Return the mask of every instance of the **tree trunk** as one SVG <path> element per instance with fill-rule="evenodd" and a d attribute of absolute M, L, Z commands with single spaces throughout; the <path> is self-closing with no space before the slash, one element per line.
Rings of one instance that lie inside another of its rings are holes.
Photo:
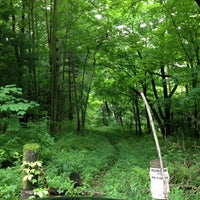
<path fill-rule="evenodd" d="M 19 43 L 15 42 L 14 47 L 15 52 L 15 56 L 17 63 L 17 85 L 18 87 L 22 87 L 23 86 L 22 82 L 23 72 L 23 62 L 22 58 L 24 54 L 24 47 L 23 49 L 22 44 L 17 44 Z M 21 21 L 20 25 L 21 24 L 20 28 L 21 34 L 24 34 L 25 26 L 25 8 L 24 1 L 22 1 L 22 8 Z M 16 18 L 14 14 L 12 16 L 12 30 L 16 35 Z M 11 0 L 11 5 L 12 9 L 14 9 L 13 7 L 13 3 Z"/>
<path fill-rule="evenodd" d="M 136 125 L 138 126 L 138 130 L 137 128 L 138 132 L 135 133 L 139 133 L 137 134 L 142 135 L 141 121 L 140 118 L 140 112 L 138 98 L 136 95 L 135 100 L 136 114 L 137 124 Z"/>
<path fill-rule="evenodd" d="M 133 101 L 133 111 L 135 124 L 135 133 L 138 134 L 138 124 L 137 115 L 135 105 L 134 99 Z"/>
<path fill-rule="evenodd" d="M 56 131 L 57 117 L 58 97 L 58 79 L 59 67 L 57 53 L 58 53 L 57 40 L 56 36 L 57 24 L 57 4 L 58 4 L 57 0 L 54 0 L 53 3 L 53 12 L 52 21 L 51 40 L 51 44 L 50 49 L 51 55 L 50 53 L 51 67 L 51 86 L 52 84 L 51 91 L 51 126 L 50 128 L 52 133 L 55 133 Z"/>
<path fill-rule="evenodd" d="M 147 108 L 146 110 L 146 116 L 145 114 L 146 118 L 147 126 L 148 133 L 151 133 L 151 127 L 148 115 Z M 142 84 L 143 92 L 146 97 L 147 95 L 147 84 L 145 80 L 145 84 Z M 146 72 L 145 75 L 146 77 Z"/>
<path fill-rule="evenodd" d="M 68 119 L 69 121 L 73 121 L 74 116 L 73 109 L 74 111 L 73 106 L 74 108 L 73 103 L 73 93 L 74 89 L 73 78 L 73 73 L 72 68 L 73 70 L 72 65 L 73 65 L 72 58 L 72 54 L 73 53 L 69 52 L 68 61 L 69 59 L 68 72 Z"/>
<path fill-rule="evenodd" d="M 165 129 L 165 133 L 164 137 L 166 137 L 170 135 L 171 131 L 171 117 L 170 106 L 171 108 L 170 102 L 170 98 L 167 97 L 169 97 L 168 94 L 167 82 L 166 78 L 165 69 L 163 65 L 161 68 L 161 74 L 163 86 L 163 90 L 164 104 L 165 118 L 164 116 Z"/>
<path fill-rule="evenodd" d="M 199 119 L 200 121 L 199 117 L 199 113 L 198 111 L 199 109 L 199 105 L 200 105 L 198 101 L 197 101 L 194 106 L 194 110 L 195 124 L 195 136 L 198 140 L 200 137 L 200 130 Z M 199 58 L 200 51 L 200 47 L 198 43 L 197 42 L 195 50 L 196 60 L 196 69 L 194 70 L 198 70 L 197 69 L 200 65 L 200 56 Z M 194 72 L 193 74 L 194 76 L 192 80 L 193 80 L 193 88 L 197 87 L 198 83 L 198 72 Z M 200 6 L 200 1 L 198 1 L 198 5 Z"/>
<path fill-rule="evenodd" d="M 76 81 L 76 74 L 75 67 L 73 62 L 72 60 L 71 67 L 72 71 L 73 87 L 74 91 L 75 107 L 76 111 L 77 123 L 77 132 L 80 132 L 81 130 L 81 125 L 80 110 L 80 102 L 78 98 L 77 84 Z"/>
<path fill-rule="evenodd" d="M 150 104 L 150 106 L 154 115 L 155 118 L 158 123 L 159 126 L 162 134 L 164 138 L 165 134 L 165 128 L 162 122 L 162 119 L 164 122 L 164 118 L 165 118 L 163 114 L 162 109 L 160 105 L 157 106 L 158 112 L 156 110 L 154 106 Z M 156 99 L 157 100 L 159 100 L 158 93 L 157 95 L 156 85 L 154 80 L 153 78 L 151 82 L 152 84 L 153 92 Z"/>
<path fill-rule="evenodd" d="M 108 126 L 109 124 L 110 110 L 108 104 L 109 103 L 105 100 L 103 101 L 102 112 L 102 123 L 104 126 Z"/>
<path fill-rule="evenodd" d="M 35 100 L 38 101 L 37 90 L 36 70 L 36 66 L 35 51 L 35 19 L 34 2 L 36 1 L 30 1 L 29 4 L 30 15 L 29 20 L 30 20 L 29 25 L 29 35 L 31 39 L 31 47 L 29 49 L 29 53 L 31 57 L 31 60 L 29 62 L 29 74 L 30 78 L 29 80 L 30 84 L 30 88 L 29 88 L 31 100 Z"/>

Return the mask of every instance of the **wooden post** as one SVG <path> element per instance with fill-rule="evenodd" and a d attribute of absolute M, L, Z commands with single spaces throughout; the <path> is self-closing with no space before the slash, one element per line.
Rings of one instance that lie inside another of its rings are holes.
<path fill-rule="evenodd" d="M 161 160 L 158 159 L 150 161 L 150 169 L 151 187 L 151 191 L 153 200 L 166 200 L 168 199 L 169 185 L 169 176 L 167 166 L 165 162 L 163 160 L 163 169 L 164 167 L 163 175 L 164 173 L 165 180 L 163 180 L 162 174 L 162 170 L 160 165 L 160 161 Z"/>
<path fill-rule="evenodd" d="M 29 179 L 28 180 L 26 170 L 30 167 L 31 163 L 38 161 L 40 150 L 40 145 L 36 143 L 30 143 L 32 144 L 28 144 L 24 145 L 23 150 L 23 171 L 22 176 L 23 174 L 23 179 L 21 199 L 24 200 L 28 199 L 29 197 L 33 195 L 33 189 L 37 187 L 37 182 L 35 183 L 32 182 L 33 179 L 37 179 L 36 174 L 35 177 L 33 176 L 31 180 Z M 35 167 L 37 167 L 36 165 Z"/>

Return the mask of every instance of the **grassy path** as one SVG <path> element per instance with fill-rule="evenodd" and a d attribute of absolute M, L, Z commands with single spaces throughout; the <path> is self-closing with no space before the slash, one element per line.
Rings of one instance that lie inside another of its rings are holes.
<path fill-rule="evenodd" d="M 112 146 L 114 147 L 115 153 L 105 167 L 100 170 L 98 174 L 94 177 L 93 182 L 91 186 L 94 190 L 97 190 L 102 188 L 103 186 L 103 181 L 104 177 L 108 171 L 112 169 L 112 168 L 116 163 L 118 159 L 120 154 L 120 150 L 119 149 L 116 145 L 116 143 L 112 138 L 106 137 Z"/>
<path fill-rule="evenodd" d="M 149 173 L 149 162 L 153 159 L 157 158 L 157 154 L 153 138 L 150 134 L 143 137 L 128 134 L 121 131 L 110 129 L 100 131 L 98 130 L 87 130 L 83 138 L 72 131 L 64 131 L 57 134 L 54 139 L 47 133 L 37 131 L 41 129 L 28 129 L 17 135 L 14 133 L 11 140 L 7 139 L 8 135 L 3 135 L 1 142 L 1 147 L 3 155 L 0 161 L 5 161 L 2 159 L 12 160 L 13 156 L 18 156 L 18 162 L 13 163 L 14 167 L 9 167 L 4 169 L 0 169 L 1 185 L 1 196 L 5 197 L 9 194 L 11 198 L 3 198 L 2 200 L 6 199 L 18 200 L 21 192 L 21 158 L 22 148 L 24 144 L 32 142 L 38 142 L 42 146 L 40 160 L 42 160 L 45 173 L 47 179 L 50 187 L 58 188 L 61 190 L 66 189 L 71 192 L 69 195 L 73 195 L 72 187 L 68 178 L 70 173 L 73 171 L 79 172 L 84 184 L 84 189 L 94 194 L 94 191 L 98 191 L 103 197 L 130 200 L 130 199 L 139 200 L 151 200 Z M 200 181 L 199 171 L 200 155 L 200 140 L 194 143 L 192 139 L 182 138 L 177 136 L 169 138 L 165 141 L 160 138 L 161 149 L 163 154 L 163 157 L 167 162 L 168 167 L 171 179 L 170 200 L 200 200 L 200 189 L 199 185 Z M 16 154 L 12 154 L 14 151 Z"/>

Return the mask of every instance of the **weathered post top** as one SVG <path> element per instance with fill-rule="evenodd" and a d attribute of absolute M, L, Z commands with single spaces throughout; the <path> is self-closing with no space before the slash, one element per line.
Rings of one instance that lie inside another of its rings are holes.
<path fill-rule="evenodd" d="M 26 170 L 30 167 L 30 164 L 35 162 L 38 161 L 39 157 L 40 149 L 40 145 L 36 143 L 32 143 L 24 145 L 23 150 L 23 169 L 22 173 L 23 177 L 22 182 L 23 180 L 22 190 L 21 199 L 24 200 L 28 199 L 29 197 L 33 195 L 33 192 L 34 188 L 37 188 L 37 181 L 33 183 L 32 179 L 37 180 L 38 178 L 36 174 L 30 174 L 30 170 Z M 32 175 L 32 178 L 31 180 L 27 177 L 30 177 L 28 176 Z M 34 168 L 37 167 L 36 165 Z M 28 174 L 26 173 L 29 172 Z"/>
<path fill-rule="evenodd" d="M 23 161 L 28 162 L 34 162 L 38 160 L 39 158 L 40 149 L 40 145 L 36 143 L 31 143 L 29 144 L 25 144 L 23 148 Z"/>

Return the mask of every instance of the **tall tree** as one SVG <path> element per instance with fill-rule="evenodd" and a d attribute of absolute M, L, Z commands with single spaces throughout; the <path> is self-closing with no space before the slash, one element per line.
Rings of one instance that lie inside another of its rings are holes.
<path fill-rule="evenodd" d="M 59 66 L 58 59 L 59 61 L 58 54 L 58 40 L 56 34 L 58 24 L 57 18 L 58 0 L 53 0 L 52 3 L 51 7 L 52 11 L 51 27 L 50 32 L 51 37 L 50 40 L 50 57 L 51 75 L 51 123 L 51 132 L 55 133 L 56 131 L 56 122 L 58 121 L 57 118 L 58 112 L 57 114 L 58 100 L 58 80 L 59 70 Z"/>

